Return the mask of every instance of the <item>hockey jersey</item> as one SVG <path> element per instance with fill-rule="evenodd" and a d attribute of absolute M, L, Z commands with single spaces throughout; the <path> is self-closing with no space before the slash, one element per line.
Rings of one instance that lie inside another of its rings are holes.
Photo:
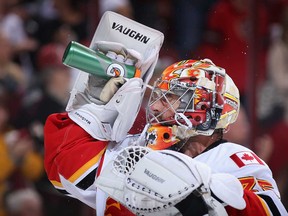
<path fill-rule="evenodd" d="M 272 176 L 272 172 L 266 163 L 262 160 L 252 151 L 244 146 L 222 140 L 213 144 L 201 154 L 194 158 L 196 160 L 205 163 L 211 168 L 213 173 L 228 173 L 233 175 L 238 178 L 242 185 L 244 190 L 244 198 L 246 202 L 246 208 L 241 211 L 232 208 L 228 206 L 225 208 L 229 215 L 288 215 L 288 214 L 280 200 L 280 195 L 275 181 Z"/>
<path fill-rule="evenodd" d="M 50 114 L 46 122 L 44 130 L 45 153 L 44 157 L 45 163 L 45 168 L 49 179 L 56 189 L 61 192 L 77 199 L 95 209 L 97 216 L 124 216 L 135 215 L 119 203 L 111 198 L 104 192 L 96 188 L 94 183 L 95 179 L 100 173 L 102 168 L 113 156 L 117 151 L 130 145 L 135 145 L 139 136 L 128 136 L 123 142 L 119 143 L 96 140 L 70 119 L 67 113 Z M 226 142 L 224 143 L 216 143 L 195 159 L 207 164 L 216 173 L 229 173 L 236 176 L 242 184 L 244 189 L 244 198 L 246 202 L 246 208 L 240 211 L 227 206 L 225 207 L 229 215 L 237 216 L 244 215 L 288 215 L 280 200 L 280 196 L 271 172 L 268 166 L 255 153 L 241 145 Z"/>

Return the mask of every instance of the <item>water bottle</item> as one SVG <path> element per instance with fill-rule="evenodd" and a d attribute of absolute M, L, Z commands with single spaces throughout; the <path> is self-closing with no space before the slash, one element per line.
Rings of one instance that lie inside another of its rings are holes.
<path fill-rule="evenodd" d="M 62 60 L 63 64 L 73 68 L 75 68 L 93 75 L 106 79 L 113 77 L 123 76 L 124 78 L 140 77 L 140 70 L 133 65 L 129 65 L 119 61 L 110 58 L 103 53 L 99 52 L 100 51 L 95 51 L 85 46 L 74 41 L 71 41 L 66 48 Z"/>

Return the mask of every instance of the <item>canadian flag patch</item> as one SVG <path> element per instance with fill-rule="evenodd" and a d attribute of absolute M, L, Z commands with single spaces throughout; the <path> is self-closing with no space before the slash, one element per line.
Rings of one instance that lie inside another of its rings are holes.
<path fill-rule="evenodd" d="M 264 165 L 263 161 L 255 154 L 253 152 L 245 151 L 241 151 L 243 152 L 238 152 L 230 156 L 230 157 L 237 165 L 240 168 L 247 165 L 257 164 Z"/>

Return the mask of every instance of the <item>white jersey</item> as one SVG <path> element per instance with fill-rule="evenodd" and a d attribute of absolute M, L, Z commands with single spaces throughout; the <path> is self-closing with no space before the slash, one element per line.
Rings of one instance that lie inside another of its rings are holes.
<path fill-rule="evenodd" d="M 272 215 L 288 215 L 287 212 L 280 201 L 280 196 L 278 188 L 274 179 L 271 171 L 267 164 L 261 159 L 251 150 L 241 145 L 229 142 L 224 142 L 206 151 L 194 158 L 196 160 L 202 162 L 206 164 L 211 168 L 213 173 L 228 173 L 233 175 L 239 179 L 242 184 L 244 189 L 254 192 L 262 198 L 265 203 L 266 201 L 267 208 L 266 210 Z"/>
<path fill-rule="evenodd" d="M 68 118 L 67 113 L 51 115 L 48 119 L 45 128 L 45 168 L 49 179 L 56 189 L 61 192 L 78 199 L 91 207 L 96 209 L 97 215 L 124 216 L 130 216 L 135 215 L 123 206 L 122 206 L 115 200 L 108 198 L 107 194 L 98 189 L 95 184 L 95 175 L 99 175 L 101 171 L 108 162 L 112 160 L 115 154 L 122 149 L 128 146 L 135 145 L 145 145 L 144 132 L 140 136 L 129 136 L 120 143 L 116 143 L 96 140 L 81 128 Z M 280 200 L 279 192 L 270 170 L 266 163 L 262 160 L 252 151 L 240 145 L 227 142 L 225 143 L 215 143 L 195 159 L 208 165 L 214 173 L 228 173 L 233 175 L 239 179 L 243 186 L 247 204 L 244 212 L 235 210 L 231 215 L 236 216 L 251 215 L 255 215 L 255 209 L 257 209 L 257 215 L 288 215 Z M 263 212 L 258 214 L 258 210 Z M 257 208 L 253 206 L 258 205 Z"/>

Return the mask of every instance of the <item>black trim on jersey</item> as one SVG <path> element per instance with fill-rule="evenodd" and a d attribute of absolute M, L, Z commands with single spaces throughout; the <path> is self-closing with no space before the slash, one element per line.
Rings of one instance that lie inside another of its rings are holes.
<path fill-rule="evenodd" d="M 93 184 L 95 180 L 96 174 L 96 172 L 97 168 L 96 168 L 93 170 L 84 178 L 76 185 L 77 187 L 83 190 L 85 190 Z"/>
<path fill-rule="evenodd" d="M 90 172 L 86 177 L 79 182 L 76 186 L 81 189 L 84 190 L 91 186 L 94 183 L 96 174 L 97 168 L 96 168 Z M 68 195 L 71 194 L 64 189 L 60 189 L 56 188 L 56 190 L 60 193 L 66 195 Z"/>
<path fill-rule="evenodd" d="M 63 190 L 59 189 L 56 188 L 56 190 L 62 194 L 66 195 L 71 194 L 66 191 L 67 190 L 61 189 Z"/>
<path fill-rule="evenodd" d="M 215 199 L 222 204 L 225 203 L 217 197 L 213 192 L 212 190 L 211 192 L 211 196 Z"/>
<path fill-rule="evenodd" d="M 224 139 L 220 139 L 222 140 L 219 140 L 213 143 L 205 149 L 202 153 L 206 152 L 214 148 L 223 143 L 229 142 L 228 141 Z"/>
<path fill-rule="evenodd" d="M 269 207 L 270 211 L 272 212 L 273 216 L 281 216 L 281 215 L 277 207 L 271 197 L 270 197 L 266 195 L 260 194 L 256 194 L 259 196 L 266 202 Z"/>

